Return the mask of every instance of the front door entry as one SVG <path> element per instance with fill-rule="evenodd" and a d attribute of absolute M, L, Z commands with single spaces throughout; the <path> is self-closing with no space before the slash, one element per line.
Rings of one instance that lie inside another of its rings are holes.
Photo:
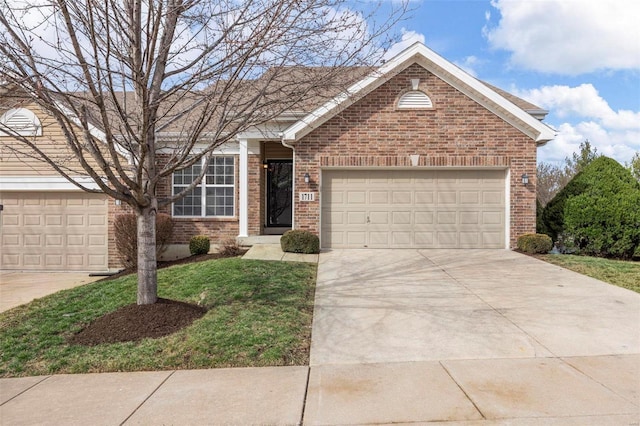
<path fill-rule="evenodd" d="M 267 219 L 266 223 L 267 227 L 291 227 L 292 223 L 292 194 L 293 172 L 293 164 L 291 160 L 267 160 Z"/>

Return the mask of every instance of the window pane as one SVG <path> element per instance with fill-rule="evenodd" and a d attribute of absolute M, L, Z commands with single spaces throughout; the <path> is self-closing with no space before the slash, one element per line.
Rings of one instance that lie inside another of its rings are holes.
<path fill-rule="evenodd" d="M 206 194 L 206 202 L 207 206 L 206 213 L 207 216 L 233 216 L 234 210 L 234 187 L 208 187 Z"/>
<path fill-rule="evenodd" d="M 200 173 L 201 169 L 201 165 L 198 164 L 179 170 L 174 173 L 174 177 L 173 181 L 174 185 L 188 185 L 193 182 L 193 181 Z"/>
<path fill-rule="evenodd" d="M 191 191 L 183 198 L 175 202 L 173 210 L 174 212 L 174 216 L 202 216 L 201 197 L 201 187 L 197 187 Z M 175 188 L 174 191 L 178 192 L 182 188 Z"/>
<path fill-rule="evenodd" d="M 207 170 L 206 185 L 234 185 L 234 161 L 233 157 L 217 157 L 212 159 Z"/>

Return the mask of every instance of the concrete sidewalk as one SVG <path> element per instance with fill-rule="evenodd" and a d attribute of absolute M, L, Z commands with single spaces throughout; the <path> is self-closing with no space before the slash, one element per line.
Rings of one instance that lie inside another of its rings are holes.
<path fill-rule="evenodd" d="M 7 379 L 0 379 L 0 424 L 5 425 L 150 425 L 271 424 L 284 425 L 297 424 L 301 422 L 308 372 L 308 367 L 260 368 L 196 370 L 153 372 L 64 375 Z"/>

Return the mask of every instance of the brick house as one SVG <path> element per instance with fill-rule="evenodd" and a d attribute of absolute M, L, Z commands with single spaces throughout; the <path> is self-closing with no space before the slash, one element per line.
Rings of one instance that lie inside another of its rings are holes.
<path fill-rule="evenodd" d="M 176 224 L 171 252 L 184 251 L 192 235 L 207 234 L 216 242 L 231 238 L 283 233 L 290 228 L 307 229 L 319 235 L 322 248 L 512 248 L 519 234 L 535 232 L 535 198 L 536 148 L 554 138 L 554 131 L 541 122 L 547 112 L 471 76 L 418 42 L 391 60 L 339 96 L 301 117 L 290 114 L 261 128 L 237 135 L 237 140 L 219 148 L 199 189 L 167 210 Z M 0 176 L 0 197 L 2 205 L 2 269 L 70 269 L 93 270 L 115 269 L 119 266 L 113 239 L 112 218 L 124 209 L 105 197 L 75 192 L 50 171 L 25 171 L 5 158 Z M 198 170 L 198 165 L 174 174 L 161 189 L 168 194 L 189 183 Z M 63 224 L 57 232 L 66 236 L 51 237 L 52 230 L 47 221 Z M 58 240 L 58 248 L 47 251 L 46 240 Z M 43 215 L 45 206 L 59 206 L 55 214 Z M 73 251 L 70 243 L 76 241 L 79 251 Z"/>

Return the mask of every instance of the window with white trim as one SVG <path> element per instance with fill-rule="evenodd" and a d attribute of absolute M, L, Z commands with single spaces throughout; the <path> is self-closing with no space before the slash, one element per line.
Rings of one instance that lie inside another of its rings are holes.
<path fill-rule="evenodd" d="M 12 135 L 29 136 L 42 136 L 42 126 L 40 121 L 36 115 L 31 110 L 24 108 L 16 108 L 6 111 L 0 118 L 0 136 Z"/>
<path fill-rule="evenodd" d="M 211 158 L 206 174 L 201 183 L 184 197 L 173 204 L 173 217 L 233 217 L 235 213 L 235 161 L 233 156 L 216 156 Z M 194 181 L 200 173 L 204 163 L 204 159 L 202 164 L 197 164 L 175 172 L 173 176 L 172 189 L 174 195 L 180 192 Z"/>

